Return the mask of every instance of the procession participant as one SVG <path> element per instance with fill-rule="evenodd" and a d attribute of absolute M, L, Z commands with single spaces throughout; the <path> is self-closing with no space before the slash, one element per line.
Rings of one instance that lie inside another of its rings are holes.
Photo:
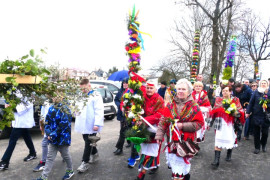
<path fill-rule="evenodd" d="M 158 89 L 158 93 L 164 100 L 165 93 L 167 88 L 166 85 L 167 85 L 166 81 L 162 81 L 161 83 L 161 87 Z"/>
<path fill-rule="evenodd" d="M 115 98 L 115 104 L 116 104 L 118 109 L 117 114 L 117 120 L 121 121 L 120 122 L 120 133 L 116 146 L 117 149 L 114 152 L 115 155 L 119 155 L 123 153 L 123 148 L 125 140 L 125 133 L 128 128 L 128 124 L 121 108 L 120 109 L 121 98 L 125 92 L 128 87 L 128 78 L 124 78 L 122 82 L 121 88 L 117 94 Z M 129 143 L 130 145 L 130 142 Z"/>
<path fill-rule="evenodd" d="M 88 98 L 85 107 L 83 102 L 78 103 L 80 111 L 77 115 L 76 113 L 75 125 L 74 130 L 77 132 L 81 133 L 85 142 L 85 145 L 81 165 L 76 169 L 80 172 L 85 172 L 89 167 L 89 163 L 94 163 L 98 158 L 98 151 L 96 147 L 92 146 L 90 146 L 90 139 L 89 141 L 88 136 L 96 136 L 97 133 L 100 132 L 103 126 L 104 122 L 104 108 L 103 101 L 102 97 L 98 91 L 91 89 L 91 85 L 88 79 L 82 79 L 80 83 L 80 86 L 82 90 L 82 92 L 87 94 Z"/>
<path fill-rule="evenodd" d="M 236 134 L 237 128 L 240 124 L 244 124 L 245 120 L 244 116 L 244 112 L 241 106 L 239 99 L 236 97 L 232 97 L 232 90 L 231 86 L 227 85 L 222 87 L 222 93 L 223 97 L 217 97 L 213 110 L 212 108 L 211 119 L 208 123 L 208 131 L 215 121 L 214 127 L 215 129 L 215 157 L 214 161 L 211 165 L 215 168 L 218 168 L 220 156 L 222 148 L 226 148 L 227 152 L 226 161 L 231 161 L 232 149 L 237 147 L 237 138 Z"/>
<path fill-rule="evenodd" d="M 154 131 L 152 127 L 148 127 L 148 131 L 150 132 L 150 140 L 141 144 L 141 156 L 139 166 L 139 173 L 136 179 L 140 180 L 144 179 L 147 170 L 150 170 L 149 174 L 152 174 L 156 172 L 160 164 L 159 158 L 160 150 L 160 145 L 156 142 L 155 137 L 156 132 Z M 143 114 L 144 119 L 154 127 L 157 127 L 161 117 L 159 110 L 164 107 L 164 101 L 162 97 L 157 93 L 156 92 L 156 86 L 153 82 L 149 81 L 148 81 L 146 85 L 146 94 L 144 98 L 144 116 Z"/>
<path fill-rule="evenodd" d="M 209 119 L 209 114 L 211 111 L 211 105 L 208 98 L 207 93 L 204 89 L 203 91 L 203 83 L 198 81 L 199 82 L 195 82 L 193 86 L 194 87 L 194 91 L 192 92 L 192 96 L 194 100 L 199 106 L 204 118 L 204 124 L 206 120 L 208 117 Z M 197 142 L 203 142 L 204 140 L 206 127 L 204 126 L 203 125 L 201 129 L 197 131 Z"/>
<path fill-rule="evenodd" d="M 170 85 L 166 90 L 164 97 L 165 107 L 167 104 L 172 102 L 174 97 L 176 96 L 176 91 L 175 87 L 176 81 L 177 80 L 173 79 L 170 81 Z"/>
<path fill-rule="evenodd" d="M 180 155 L 177 150 L 177 148 L 180 144 L 180 142 L 191 142 L 195 147 L 196 137 L 197 139 L 196 133 L 204 124 L 203 116 L 197 103 L 193 99 L 191 94 L 193 89 L 192 84 L 188 80 L 184 79 L 180 79 L 176 84 L 177 94 L 173 102 L 167 105 L 171 114 L 173 115 L 174 121 L 172 122 L 166 121 L 166 117 L 159 123 L 158 128 L 155 138 L 160 145 L 165 134 L 167 134 L 168 154 L 168 161 L 171 167 L 173 179 L 181 179 L 190 180 L 190 174 L 189 174 L 191 166 L 190 161 L 193 155 L 190 155 L 190 153 L 184 155 Z"/>
<path fill-rule="evenodd" d="M 25 101 L 27 102 L 18 104 L 14 110 L 14 115 L 15 119 L 12 123 L 12 131 L 10 137 L 8 146 L 1 160 L 0 165 L 0 170 L 6 170 L 8 169 L 10 160 L 13 152 L 16 146 L 18 139 L 22 136 L 29 150 L 29 155 L 23 159 L 25 160 L 23 161 L 29 161 L 37 158 L 36 153 L 33 142 L 28 129 L 32 128 L 35 124 L 34 117 L 34 113 L 33 104 L 25 99 Z M 6 108 L 11 105 L 5 103 L 5 108 Z M 20 94 L 18 92 L 17 96 L 22 98 Z"/>
<path fill-rule="evenodd" d="M 47 156 L 48 152 L 48 147 L 49 143 L 48 136 L 47 138 L 45 131 L 44 133 L 45 123 L 46 116 L 50 107 L 51 106 L 49 102 L 45 102 L 43 106 L 42 104 L 40 115 L 40 129 L 42 133 L 44 136 L 41 143 L 42 147 L 42 157 L 40 161 L 37 166 L 33 169 L 34 172 L 38 172 L 43 170 L 45 166 Z"/>
<path fill-rule="evenodd" d="M 252 91 L 247 84 L 236 83 L 235 86 L 235 95 L 238 99 L 239 98 L 241 105 L 244 110 L 245 111 L 249 103 L 250 99 L 252 95 Z M 249 118 L 246 118 L 245 124 L 244 135 L 244 140 L 246 140 L 248 135 L 247 135 L 249 127 Z M 243 127 L 240 127 L 237 133 L 237 137 L 239 141 L 241 140 L 242 128 Z"/>
<path fill-rule="evenodd" d="M 56 156 L 58 151 L 60 152 L 62 157 L 67 165 L 66 172 L 62 179 L 64 180 L 69 179 L 74 175 L 73 167 L 72 164 L 72 160 L 69 151 L 69 147 L 71 143 L 71 127 L 72 115 L 70 109 L 66 106 L 64 101 L 63 96 L 60 92 L 55 92 L 58 94 L 53 99 L 54 104 L 50 107 L 46 116 L 45 123 L 45 132 L 47 137 L 49 141 L 49 145 L 48 152 L 44 169 L 41 176 L 36 180 L 47 180 L 48 177 L 53 167 Z"/>
<path fill-rule="evenodd" d="M 262 145 L 262 151 L 266 153 L 266 147 L 268 136 L 268 131 L 270 123 L 268 117 L 267 119 L 266 113 L 270 113 L 269 105 L 270 107 L 270 92 L 269 85 L 267 80 L 261 80 L 259 83 L 259 87 L 253 94 L 250 100 L 246 113 L 246 118 L 250 117 L 250 114 L 252 114 L 253 124 L 254 143 L 255 147 L 254 154 L 258 154 L 260 152 L 260 148 Z"/>

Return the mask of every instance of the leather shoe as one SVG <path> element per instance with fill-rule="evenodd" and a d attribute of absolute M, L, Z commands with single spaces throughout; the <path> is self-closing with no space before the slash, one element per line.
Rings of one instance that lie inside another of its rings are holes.
<path fill-rule="evenodd" d="M 262 151 L 265 152 L 267 151 L 266 145 L 264 146 L 262 146 Z"/>
<path fill-rule="evenodd" d="M 117 149 L 114 153 L 115 155 L 119 155 L 123 153 L 122 149 Z"/>
<path fill-rule="evenodd" d="M 124 147 L 128 148 L 131 147 L 131 143 L 129 143 Z"/>
<path fill-rule="evenodd" d="M 254 154 L 257 154 L 261 151 L 259 149 L 255 149 L 254 152 Z"/>

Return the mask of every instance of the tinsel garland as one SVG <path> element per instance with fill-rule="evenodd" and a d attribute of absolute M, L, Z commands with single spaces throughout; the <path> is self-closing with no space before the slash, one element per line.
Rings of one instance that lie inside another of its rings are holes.
<path fill-rule="evenodd" d="M 144 49 L 142 36 L 143 32 L 140 31 L 139 28 L 140 23 L 137 20 L 137 18 L 139 11 L 135 14 L 135 7 L 134 5 L 132 13 L 129 13 L 128 24 L 128 29 L 129 41 L 125 47 L 126 52 L 129 58 L 128 63 L 129 61 L 129 75 L 128 88 L 127 92 L 123 96 L 123 106 L 125 111 L 125 115 L 128 123 L 133 127 L 126 132 L 126 137 L 136 145 L 137 150 L 139 150 L 139 144 L 143 142 L 148 139 L 148 131 L 146 131 L 146 127 L 143 125 L 138 125 L 144 123 L 138 123 L 141 121 L 140 116 L 145 113 L 142 107 L 144 102 L 143 93 L 141 89 L 142 83 L 146 81 L 136 73 L 141 69 L 140 64 L 141 59 L 140 55 L 141 49 Z"/>
<path fill-rule="evenodd" d="M 199 58 L 200 46 L 199 42 L 200 40 L 200 31 L 198 30 L 195 31 L 194 43 L 194 47 L 192 57 L 192 62 L 190 70 L 190 80 L 192 84 L 196 81 L 197 74 L 197 70 Z"/>
<path fill-rule="evenodd" d="M 225 80 L 229 80 L 231 78 L 232 74 L 232 68 L 234 64 L 235 55 L 236 51 L 236 36 L 232 36 L 230 41 L 229 43 L 229 47 L 226 58 L 225 67 L 223 71 L 223 75 L 222 79 Z"/>

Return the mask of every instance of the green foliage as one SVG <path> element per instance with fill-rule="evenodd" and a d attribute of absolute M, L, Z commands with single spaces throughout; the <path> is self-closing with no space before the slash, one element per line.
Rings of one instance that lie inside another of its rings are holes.
<path fill-rule="evenodd" d="M 48 82 L 48 75 L 50 75 L 50 71 L 44 67 L 42 59 L 37 55 L 35 56 L 34 50 L 30 50 L 29 54 L 22 57 L 18 60 L 13 61 L 11 60 L 7 60 L 3 61 L 0 65 L 0 74 L 18 74 L 22 76 L 29 75 L 42 77 L 42 81 L 38 84 L 21 84 L 17 83 L 15 77 L 7 77 L 6 80 L 8 83 L 0 84 L 0 97 L 4 97 L 6 101 L 9 105 L 4 111 L 3 120 L 0 119 L 0 129 L 2 129 L 6 126 L 10 127 L 11 123 L 14 119 L 14 111 L 17 105 L 21 103 L 28 103 L 25 101 L 33 102 L 37 105 L 42 105 L 46 100 L 55 98 L 61 93 L 61 99 L 64 99 L 65 104 L 71 109 L 72 113 L 79 110 L 75 103 L 75 102 L 80 101 L 84 101 L 85 105 L 87 94 L 82 94 L 79 86 L 79 82 L 73 79 L 69 79 L 65 81 Z M 17 98 L 18 94 L 23 98 Z M 41 52 L 45 52 L 43 49 Z"/>
<path fill-rule="evenodd" d="M 222 79 L 225 80 L 229 80 L 231 78 L 232 74 L 232 68 L 228 66 L 229 67 L 226 67 L 223 71 L 223 75 Z"/>
<path fill-rule="evenodd" d="M 147 129 L 146 125 L 142 124 L 144 125 L 138 126 L 138 129 L 135 130 L 134 128 L 131 128 L 127 130 L 125 134 L 127 138 L 130 137 L 135 137 L 146 138 L 148 141 L 150 138 L 150 133 Z"/>
<path fill-rule="evenodd" d="M 109 76 L 115 72 L 119 71 L 118 70 L 115 66 L 111 69 L 109 69 L 108 74 Z"/>

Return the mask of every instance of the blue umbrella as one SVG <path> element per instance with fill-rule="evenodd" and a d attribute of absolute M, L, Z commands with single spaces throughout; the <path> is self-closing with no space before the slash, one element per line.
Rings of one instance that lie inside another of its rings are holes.
<path fill-rule="evenodd" d="M 112 73 L 110 77 L 108 77 L 108 80 L 117 81 L 121 81 L 125 78 L 128 78 L 129 77 L 128 72 L 127 70 L 124 70 L 115 72 L 113 74 Z"/>

